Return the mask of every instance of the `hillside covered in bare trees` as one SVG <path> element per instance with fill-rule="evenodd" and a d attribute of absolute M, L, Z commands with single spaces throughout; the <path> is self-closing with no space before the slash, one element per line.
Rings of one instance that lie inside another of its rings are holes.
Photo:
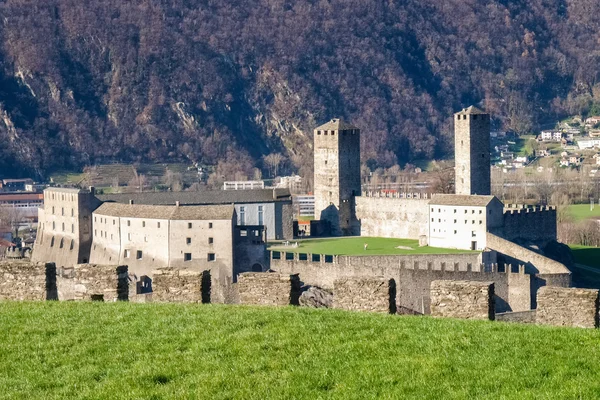
<path fill-rule="evenodd" d="M 249 0 L 242 2 L 187 0 L 80 1 L 74 0 L 8 0 L 0 3 L 0 175 L 33 174 L 41 178 L 51 170 L 76 168 L 102 162 L 158 162 L 178 160 L 222 167 L 223 175 L 250 171 L 257 165 L 267 172 L 271 167 L 264 157 L 275 152 L 284 155 L 279 170 L 310 172 L 312 127 L 334 116 L 346 117 L 363 129 L 363 162 L 371 168 L 383 167 L 452 154 L 450 117 L 454 111 L 474 102 L 494 114 L 498 127 L 524 132 L 571 112 L 589 113 L 600 105 L 600 86 L 597 82 L 600 65 L 600 3 L 592 0 L 410 0 L 399 2 L 374 2 L 355 0 Z"/>

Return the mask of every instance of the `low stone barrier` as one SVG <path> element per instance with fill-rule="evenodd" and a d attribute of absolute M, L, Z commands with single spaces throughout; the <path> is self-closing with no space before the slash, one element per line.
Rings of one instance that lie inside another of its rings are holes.
<path fill-rule="evenodd" d="M 124 266 L 85 264 L 80 264 L 70 268 L 64 268 L 57 271 L 57 275 L 56 284 L 58 292 L 58 300 L 105 301 L 110 302 L 120 300 L 127 301 L 129 297 L 129 284 L 128 267 Z"/>
<path fill-rule="evenodd" d="M 167 268 L 164 268 L 153 271 L 152 294 L 152 302 L 158 302 L 193 303 L 210 303 L 210 272 L 181 269 Z"/>
<path fill-rule="evenodd" d="M 523 323 L 532 324 L 536 322 L 536 310 L 529 310 L 527 311 L 508 312 L 502 313 L 495 313 L 495 319 L 496 321 L 516 323 Z"/>
<path fill-rule="evenodd" d="M 394 279 L 364 277 L 341 278 L 334 281 L 333 300 L 333 308 L 354 311 L 364 311 L 386 313 L 396 313 L 396 287 Z"/>
<path fill-rule="evenodd" d="M 431 315 L 435 316 L 468 319 L 486 319 L 495 320 L 494 291 L 494 282 L 462 281 L 452 281 L 438 280 L 431 283 Z"/>
<path fill-rule="evenodd" d="M 0 300 L 25 301 L 42 301 L 48 298 L 48 292 L 47 283 L 46 264 L 42 263 L 33 263 L 15 260 L 13 261 L 4 261 L 0 263 Z M 49 264 L 51 268 L 55 264 Z"/>
<path fill-rule="evenodd" d="M 301 287 L 298 275 L 293 275 L 274 273 L 249 272 L 238 275 L 237 287 L 241 304 L 282 306 L 291 305 L 298 305 Z"/>
<path fill-rule="evenodd" d="M 595 289 L 563 288 L 558 287 L 546 286 L 539 289 L 537 296 L 537 300 L 536 323 L 545 325 L 578 327 L 585 328 L 593 328 L 598 327 L 598 311 L 599 291 Z"/>

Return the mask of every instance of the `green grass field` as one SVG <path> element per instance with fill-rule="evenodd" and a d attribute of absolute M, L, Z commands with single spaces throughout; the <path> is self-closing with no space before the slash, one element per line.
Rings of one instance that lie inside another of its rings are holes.
<path fill-rule="evenodd" d="M 106 303 L 0 303 L 0 399 L 212 399 L 373 399 L 377 398 L 452 399 L 596 398 L 600 392 L 600 331 L 543 327 L 482 321 L 441 320 L 428 317 L 396 316 L 312 309 L 200 305 Z"/>
<path fill-rule="evenodd" d="M 595 205 L 593 210 L 590 210 L 590 204 L 576 204 L 568 206 L 568 214 L 576 221 L 581 221 L 586 219 L 595 218 L 600 218 L 600 205 Z"/>
<path fill-rule="evenodd" d="M 299 247 L 283 246 L 281 242 L 270 242 L 268 250 L 302 253 L 337 255 L 385 255 L 408 254 L 446 254 L 469 253 L 471 251 L 440 248 L 426 246 L 422 247 L 418 247 L 418 240 L 406 239 L 376 238 L 374 237 L 352 237 L 348 238 L 337 238 L 315 239 L 296 240 L 289 242 L 292 244 L 297 242 Z M 367 251 L 364 250 L 364 243 L 368 244 Z"/>

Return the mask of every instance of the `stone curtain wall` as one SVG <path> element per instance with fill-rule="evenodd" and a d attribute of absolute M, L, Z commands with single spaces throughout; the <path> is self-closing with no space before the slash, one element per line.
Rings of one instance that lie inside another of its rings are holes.
<path fill-rule="evenodd" d="M 458 281 L 433 281 L 431 284 L 431 316 L 448 317 L 466 319 L 486 319 L 495 320 L 494 291 L 494 282 Z"/>
<path fill-rule="evenodd" d="M 128 267 L 124 266 L 85 264 L 79 264 L 71 268 L 62 268 L 57 271 L 57 277 L 56 282 L 59 300 L 66 300 L 103 301 L 110 302 L 120 300 L 127 301 L 129 298 L 129 284 Z"/>
<path fill-rule="evenodd" d="M 170 268 L 164 268 L 153 271 L 153 284 L 152 301 L 161 302 L 194 303 L 210 303 L 211 283 L 211 276 L 209 271 L 203 271 L 185 270 Z"/>
<path fill-rule="evenodd" d="M 301 287 L 299 278 L 297 274 L 261 273 L 254 273 L 248 272 L 239 275 L 237 285 L 241 304 L 282 306 L 289 305 L 298 305 Z"/>
<path fill-rule="evenodd" d="M 333 301 L 333 308 L 341 309 L 351 311 L 365 311 L 396 314 L 396 287 L 394 279 L 362 277 L 338 279 L 334 282 Z"/>
<path fill-rule="evenodd" d="M 598 327 L 598 310 L 599 291 L 595 289 L 564 288 L 546 286 L 538 290 L 537 299 L 536 323 L 545 325 L 564 326 L 587 328 L 593 328 Z"/>
<path fill-rule="evenodd" d="M 16 261 L 5 261 L 0 263 L 0 300 L 27 301 L 41 301 L 45 300 L 49 297 L 47 291 L 46 264 L 42 263 L 35 263 Z M 50 268 L 55 265 L 49 264 Z"/>
<path fill-rule="evenodd" d="M 366 236 L 400 238 L 419 239 L 420 235 L 428 235 L 428 220 L 429 216 L 428 199 L 408 199 L 381 197 L 369 197 L 364 195 L 356 197 L 356 213 L 361 225 L 361 236 Z"/>
<path fill-rule="evenodd" d="M 544 256 L 519 245 L 488 232 L 487 235 L 487 244 L 488 248 L 492 249 L 506 256 L 519 261 L 519 264 L 526 264 L 526 272 L 540 274 L 555 274 L 570 275 L 570 271 L 561 263 Z"/>
<path fill-rule="evenodd" d="M 342 256 L 330 258 L 332 262 L 325 262 L 323 255 L 319 262 L 312 262 L 309 254 L 303 262 L 297 255 L 294 260 L 286 260 L 285 253 L 281 253 L 281 259 L 270 261 L 270 268 L 280 273 L 291 274 L 298 274 L 303 283 L 332 290 L 334 280 L 352 277 L 377 276 L 395 280 L 397 287 L 397 308 L 399 313 L 409 313 L 428 314 L 430 310 L 430 286 L 432 281 L 439 280 L 491 281 L 495 283 L 496 312 L 519 311 L 531 309 L 531 275 L 524 274 L 523 270 L 515 266 L 513 273 L 499 272 L 496 267 L 486 272 L 479 272 L 481 255 L 477 253 L 442 255 L 370 256 Z M 515 303 L 514 310 L 511 301 Z"/>

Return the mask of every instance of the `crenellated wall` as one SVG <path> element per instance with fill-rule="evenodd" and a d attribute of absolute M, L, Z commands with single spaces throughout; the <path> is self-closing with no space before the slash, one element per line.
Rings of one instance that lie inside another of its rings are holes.
<path fill-rule="evenodd" d="M 519 240 L 538 242 L 546 243 L 557 239 L 557 220 L 556 207 L 552 206 L 531 206 L 511 205 L 504 208 L 504 221 L 503 228 L 497 230 L 498 235 L 510 241 Z"/>
<path fill-rule="evenodd" d="M 334 256 L 287 253 L 293 255 L 294 259 L 286 259 L 286 253 L 281 252 L 280 259 L 271 259 L 271 269 L 284 274 L 298 274 L 303 283 L 333 290 L 335 280 L 344 278 L 377 276 L 395 280 L 397 288 L 397 308 L 399 312 L 428 314 L 430 310 L 430 286 L 432 281 L 439 280 L 491 281 L 495 283 L 496 312 L 513 311 L 513 305 L 515 310 L 526 310 L 531 308 L 531 275 L 524 274 L 524 268 L 515 266 L 507 271 L 505 266 L 500 266 L 486 262 L 482 268 L 482 257 L 491 253 L 474 253 L 443 255 L 350 256 Z"/>

